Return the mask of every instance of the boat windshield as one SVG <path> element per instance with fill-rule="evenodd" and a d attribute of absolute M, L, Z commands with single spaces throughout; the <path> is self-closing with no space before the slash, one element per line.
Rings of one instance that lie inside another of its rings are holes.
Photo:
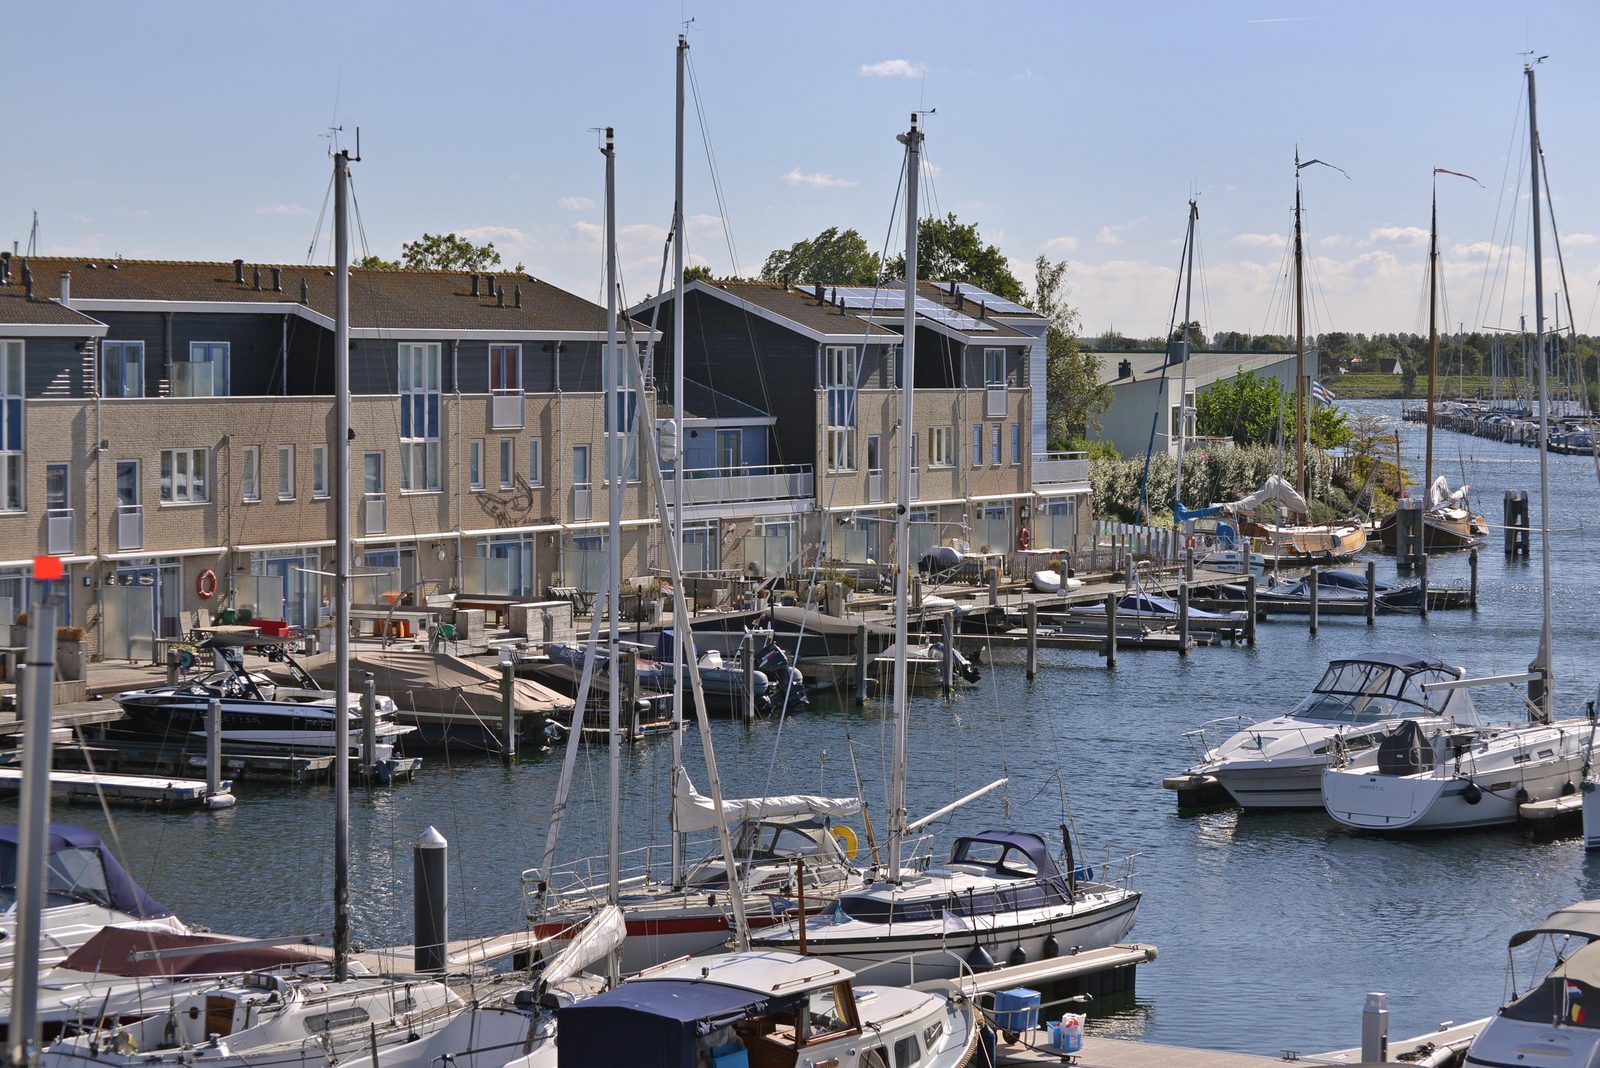
<path fill-rule="evenodd" d="M 734 852 L 741 866 L 783 864 L 792 869 L 795 858 L 820 858 L 828 862 L 839 859 L 838 848 L 822 819 L 813 817 L 792 821 L 747 821 L 739 828 L 734 840 Z M 726 868 L 719 849 L 707 855 L 686 876 L 687 883 L 697 887 L 725 886 L 727 881 Z"/>
<path fill-rule="evenodd" d="M 1396 718 L 1406 718 L 1437 713 L 1438 709 L 1430 705 L 1422 688 L 1423 683 L 1451 680 L 1455 675 L 1435 667 L 1409 671 L 1390 665 L 1364 661 L 1334 661 L 1311 694 L 1287 715 L 1291 718 L 1326 723 L 1367 723 Z"/>
<path fill-rule="evenodd" d="M 103 864 L 98 850 L 85 848 L 64 848 L 50 855 L 48 864 L 45 908 L 50 908 L 79 903 L 97 904 L 107 908 L 113 907 Z M 10 910 L 15 904 L 17 887 L 13 884 L 0 887 L 0 911 Z"/>
<path fill-rule="evenodd" d="M 1570 1025 L 1600 1030 L 1600 943 L 1590 942 L 1575 950 L 1547 976 L 1524 995 L 1502 1009 L 1500 1014 L 1510 1019 L 1540 1024 L 1551 1024 L 1558 1021 Z"/>

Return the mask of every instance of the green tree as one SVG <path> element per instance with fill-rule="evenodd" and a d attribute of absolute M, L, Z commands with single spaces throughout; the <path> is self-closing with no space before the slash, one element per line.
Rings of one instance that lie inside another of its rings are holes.
<path fill-rule="evenodd" d="M 1267 445 L 1277 441 L 1280 412 L 1287 417 L 1287 405 L 1277 377 L 1257 378 L 1253 371 L 1246 371 L 1232 378 L 1221 381 L 1198 393 L 1195 402 L 1198 433 L 1205 436 L 1231 437 L 1238 446 Z M 1285 436 L 1292 439 L 1293 429 L 1286 425 Z"/>
<path fill-rule="evenodd" d="M 880 260 L 869 249 L 864 238 L 854 229 L 841 230 L 831 226 L 812 239 L 800 241 L 786 249 L 773 250 L 765 260 L 760 277 L 767 281 L 787 281 L 797 284 L 872 285 L 879 280 Z"/>
<path fill-rule="evenodd" d="M 396 261 L 386 260 L 376 254 L 369 254 L 356 261 L 354 266 L 360 269 L 371 270 L 395 270 L 400 268 L 400 263 Z"/>
<path fill-rule="evenodd" d="M 427 269 L 479 271 L 502 265 L 502 258 L 491 241 L 478 246 L 454 233 L 439 235 L 424 233 L 420 239 L 402 244 L 402 265 L 408 269 Z"/>
<path fill-rule="evenodd" d="M 1021 302 L 1026 298 L 1023 286 L 1011 271 L 1004 253 L 994 244 L 984 244 L 976 224 L 961 224 L 954 213 L 949 213 L 942 219 L 932 216 L 918 220 L 918 276 L 926 280 L 969 282 L 1007 300 Z M 905 261 L 902 253 L 888 261 L 886 272 L 890 277 L 904 277 Z"/>
<path fill-rule="evenodd" d="M 1066 303 L 1067 291 L 1065 284 L 1067 261 L 1053 263 L 1041 254 L 1035 262 L 1034 309 L 1049 320 L 1046 337 L 1047 438 L 1052 448 L 1063 448 L 1087 438 L 1091 425 L 1098 429 L 1098 418 L 1111 403 L 1111 387 L 1099 381 L 1099 362 L 1092 354 L 1081 349 L 1077 335 L 1078 311 Z"/>
<path fill-rule="evenodd" d="M 707 266 L 701 265 L 693 265 L 685 268 L 684 275 L 685 284 L 700 280 L 711 281 L 713 277 L 711 269 Z"/>

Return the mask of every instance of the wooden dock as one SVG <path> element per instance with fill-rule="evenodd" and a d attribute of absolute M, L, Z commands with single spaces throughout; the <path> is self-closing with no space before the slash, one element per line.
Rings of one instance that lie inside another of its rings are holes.
<path fill-rule="evenodd" d="M 236 800 L 231 791 L 231 780 L 222 780 L 217 793 L 211 793 L 205 780 L 183 778 L 53 770 L 49 778 L 53 800 L 69 803 L 101 804 L 168 809 L 202 808 L 213 809 L 232 807 Z M 11 795 L 20 793 L 23 774 L 21 769 L 0 767 L 0 794 Z"/>

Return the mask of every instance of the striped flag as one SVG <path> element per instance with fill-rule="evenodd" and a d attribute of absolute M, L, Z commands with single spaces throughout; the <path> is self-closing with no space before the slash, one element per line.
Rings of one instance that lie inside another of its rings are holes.
<path fill-rule="evenodd" d="M 1311 393 L 1314 400 L 1321 403 L 1328 404 L 1332 404 L 1336 397 L 1335 393 L 1319 381 L 1313 380 L 1311 384 Z"/>

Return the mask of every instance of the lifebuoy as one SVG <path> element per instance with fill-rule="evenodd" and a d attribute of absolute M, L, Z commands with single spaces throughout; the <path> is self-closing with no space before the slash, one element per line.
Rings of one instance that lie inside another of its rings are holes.
<path fill-rule="evenodd" d="M 217 577 L 215 572 L 209 568 L 199 574 L 196 585 L 198 595 L 203 599 L 209 599 L 214 596 L 217 586 Z"/>
<path fill-rule="evenodd" d="M 830 833 L 839 843 L 847 859 L 854 860 L 859 850 L 859 841 L 853 829 L 846 825 L 839 825 L 830 829 Z"/>
<path fill-rule="evenodd" d="M 1195 539 L 1193 535 L 1187 535 L 1185 539 L 1185 547 L 1192 550 L 1195 546 Z"/>
<path fill-rule="evenodd" d="M 1029 549 L 1031 545 L 1031 533 L 1028 528 L 1024 527 L 1020 529 L 1018 536 L 1018 544 L 1019 550 L 1025 551 Z"/>

